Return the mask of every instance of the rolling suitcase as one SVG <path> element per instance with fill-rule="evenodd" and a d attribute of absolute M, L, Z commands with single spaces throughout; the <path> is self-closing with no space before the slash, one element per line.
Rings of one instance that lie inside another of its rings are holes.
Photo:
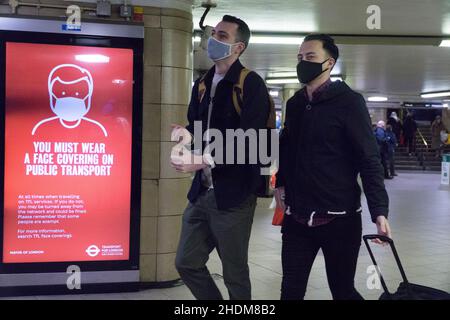
<path fill-rule="evenodd" d="M 399 286 L 395 293 L 390 293 L 387 287 L 381 272 L 379 272 L 379 276 L 384 292 L 380 297 L 379 300 L 450 300 L 450 294 L 444 291 L 420 285 L 411 283 L 408 281 L 396 249 L 393 240 L 387 237 L 373 234 L 374 235 L 367 235 L 363 236 L 363 239 L 367 248 L 372 261 L 378 271 L 379 269 L 368 241 L 370 240 L 378 239 L 389 244 L 392 250 L 403 280 Z"/>

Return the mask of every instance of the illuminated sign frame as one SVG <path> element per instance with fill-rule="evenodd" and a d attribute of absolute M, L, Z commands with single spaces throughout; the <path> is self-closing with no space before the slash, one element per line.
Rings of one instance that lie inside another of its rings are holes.
<path fill-rule="evenodd" d="M 0 144 L 0 171 L 3 177 L 0 187 L 0 200 L 1 204 L 0 221 L 0 295 L 44 293 L 71 293 L 78 294 L 84 292 L 99 291 L 121 291 L 136 290 L 139 282 L 139 263 L 141 180 L 142 133 L 143 75 L 143 24 L 135 24 L 127 25 L 121 24 L 83 23 L 83 32 L 61 32 L 61 21 L 57 20 L 11 18 L 0 17 L 0 98 L 1 109 L 0 114 L 0 130 L 3 134 Z M 133 49 L 133 83 L 132 102 L 133 106 L 132 117 L 133 125 L 132 129 L 131 170 L 130 219 L 129 260 L 123 260 L 17 263 L 3 263 L 3 222 L 4 194 L 5 110 L 6 42 L 36 43 L 41 44 L 81 46 Z M 70 290 L 66 284 L 69 275 L 66 270 L 72 265 L 79 266 L 82 273 L 82 285 L 81 290 Z M 45 32 L 35 32 L 36 29 Z"/>

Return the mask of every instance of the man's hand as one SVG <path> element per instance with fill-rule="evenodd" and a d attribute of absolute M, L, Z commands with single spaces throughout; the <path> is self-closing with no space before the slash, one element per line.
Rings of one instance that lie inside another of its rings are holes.
<path fill-rule="evenodd" d="M 277 205 L 279 207 L 285 212 L 285 201 L 284 203 L 285 197 L 285 189 L 284 187 L 280 187 L 275 189 L 274 194 Z"/>
<path fill-rule="evenodd" d="M 184 126 L 178 124 L 174 124 L 172 123 L 171 125 L 172 129 L 184 128 Z"/>
<path fill-rule="evenodd" d="M 192 139 L 192 135 L 183 126 L 176 124 L 172 124 L 171 127 L 172 127 L 171 140 L 180 142 L 172 148 L 171 155 L 171 166 L 176 169 L 177 172 L 184 173 L 191 173 L 200 170 L 204 169 L 208 165 L 205 161 L 201 155 L 197 155 L 193 154 L 190 150 L 186 149 L 185 145 L 191 143 Z"/>
<path fill-rule="evenodd" d="M 192 137 L 191 133 L 184 127 L 180 125 L 176 124 L 171 124 L 172 131 L 171 132 L 171 141 L 175 141 L 181 143 L 185 145 L 192 143 L 193 138 Z"/>
<path fill-rule="evenodd" d="M 185 128 L 184 127 L 180 125 L 176 124 L 171 124 L 172 131 L 171 132 L 171 140 L 174 141 L 179 141 L 179 139 L 181 135 L 181 130 Z"/>
<path fill-rule="evenodd" d="M 177 172 L 184 173 L 190 173 L 195 172 L 199 170 L 201 170 L 207 167 L 207 164 L 204 163 L 200 164 L 178 164 L 171 161 L 171 166 L 176 169 Z"/>
<path fill-rule="evenodd" d="M 388 220 L 383 216 L 378 216 L 376 221 L 377 231 L 378 235 L 382 235 L 387 237 L 392 238 L 391 232 Z M 376 239 L 371 241 L 378 244 L 382 244 L 384 246 L 388 244 L 378 239 Z"/>
<path fill-rule="evenodd" d="M 206 168 L 208 165 L 202 155 L 196 155 L 184 147 L 176 146 L 172 148 L 171 157 L 171 166 L 176 169 L 177 172 L 184 173 L 191 173 Z"/>

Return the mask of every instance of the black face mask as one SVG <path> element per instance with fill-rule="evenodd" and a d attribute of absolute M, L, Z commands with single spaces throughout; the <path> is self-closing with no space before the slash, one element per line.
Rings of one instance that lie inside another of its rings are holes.
<path fill-rule="evenodd" d="M 306 84 L 310 82 L 319 76 L 324 72 L 328 70 L 329 69 L 322 70 L 322 66 L 325 62 L 329 60 L 330 59 L 326 59 L 324 62 L 320 63 L 303 60 L 300 61 L 297 66 L 297 75 L 299 80 L 302 84 Z"/>

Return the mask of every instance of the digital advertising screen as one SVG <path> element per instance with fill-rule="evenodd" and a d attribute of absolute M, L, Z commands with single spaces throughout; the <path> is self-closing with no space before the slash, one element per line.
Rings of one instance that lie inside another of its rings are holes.
<path fill-rule="evenodd" d="M 4 168 L 3 231 L 3 264 L 26 263 L 125 260 L 130 258 L 130 211 L 133 117 L 133 49 L 34 43 L 6 42 L 5 55 Z"/>

